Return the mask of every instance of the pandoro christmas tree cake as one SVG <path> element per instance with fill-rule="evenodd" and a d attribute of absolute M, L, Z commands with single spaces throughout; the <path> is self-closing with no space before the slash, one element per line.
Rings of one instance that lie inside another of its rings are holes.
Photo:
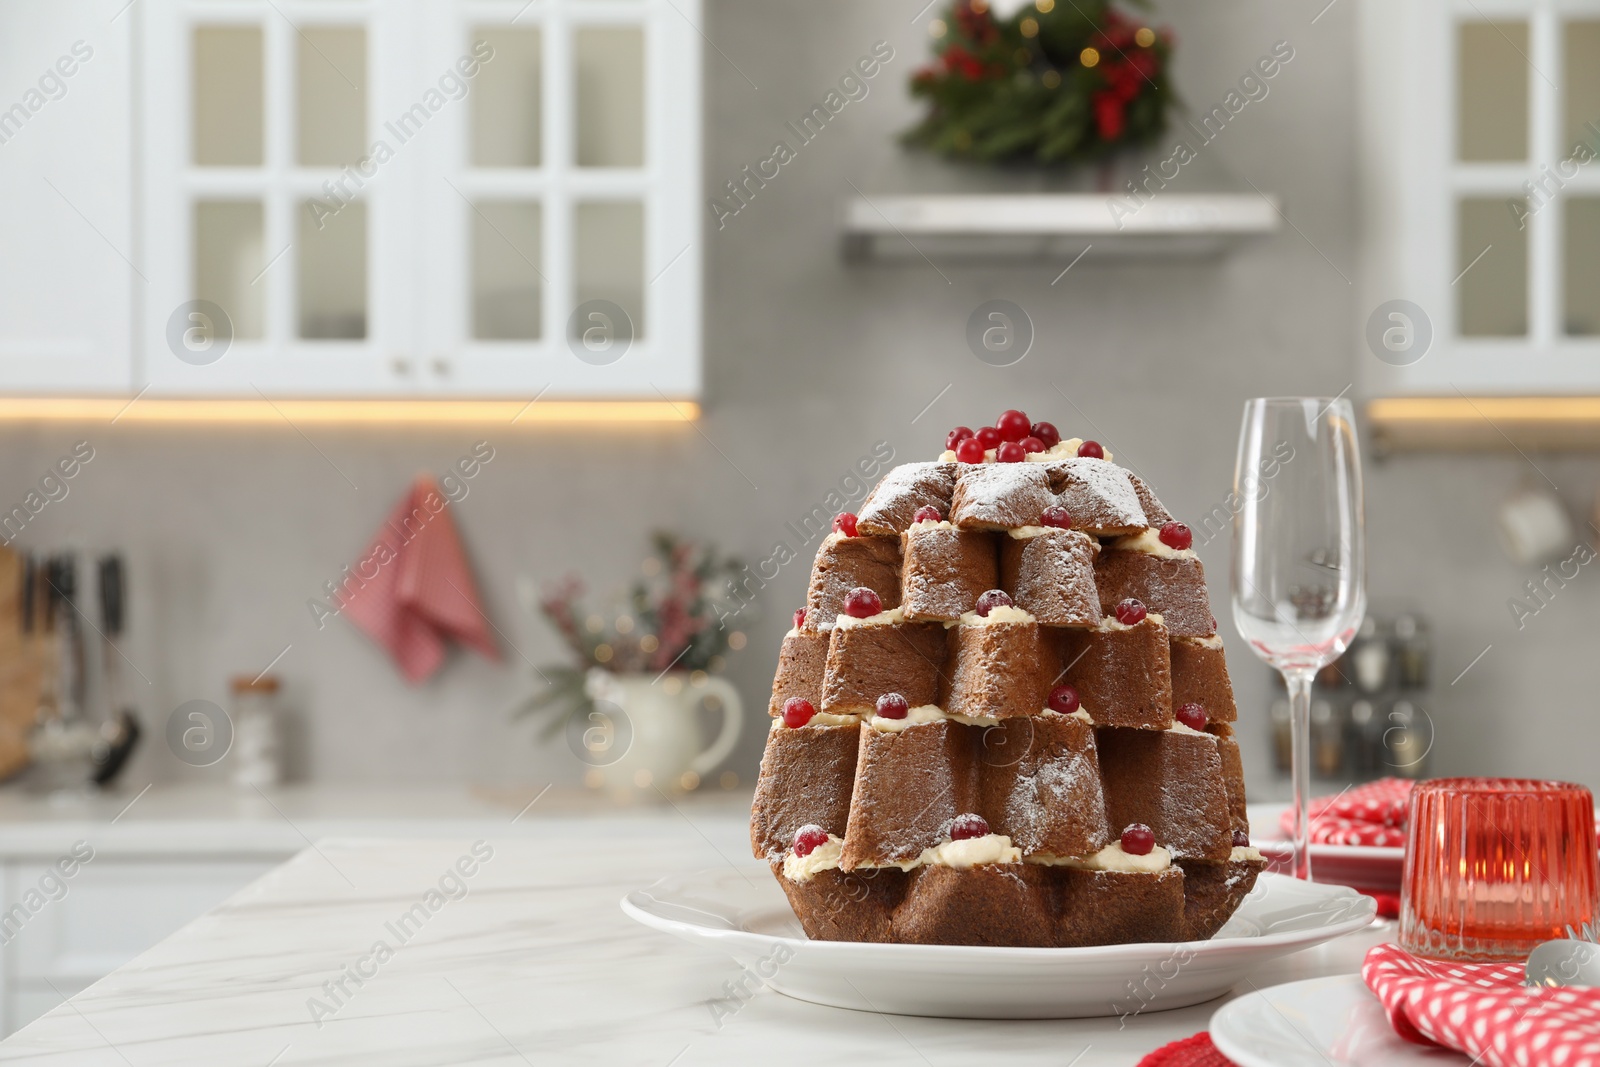
<path fill-rule="evenodd" d="M 1062 439 L 1053 426 L 1007 410 L 992 428 L 952 430 L 940 459 L 892 468 L 855 514 L 841 514 L 817 553 L 804 606 L 783 641 L 770 704 L 772 721 L 750 820 L 754 853 L 767 859 L 809 938 L 825 940 L 1052 947 L 1210 939 L 1235 910 L 1266 863 L 1249 842 L 1234 699 L 1192 534 L 1166 511 L 1149 487 L 1092 440 Z"/>

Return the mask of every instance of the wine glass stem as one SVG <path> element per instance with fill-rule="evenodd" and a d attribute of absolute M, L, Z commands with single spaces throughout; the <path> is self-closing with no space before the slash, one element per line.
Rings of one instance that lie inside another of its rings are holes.
<path fill-rule="evenodd" d="M 1310 826 L 1311 738 L 1310 705 L 1314 671 L 1307 668 L 1283 671 L 1290 701 L 1291 749 L 1291 767 L 1293 798 L 1293 822 L 1294 876 L 1307 881 L 1312 880 L 1310 849 Z"/>

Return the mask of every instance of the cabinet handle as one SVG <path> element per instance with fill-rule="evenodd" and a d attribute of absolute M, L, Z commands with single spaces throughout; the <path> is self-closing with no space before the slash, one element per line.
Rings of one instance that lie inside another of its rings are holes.
<path fill-rule="evenodd" d="M 452 363 L 448 359 L 441 357 L 436 357 L 433 362 L 433 368 L 435 373 L 439 376 L 448 376 L 452 370 Z"/>
<path fill-rule="evenodd" d="M 397 357 L 392 360 L 392 369 L 395 374 L 401 376 L 408 376 L 411 372 L 411 364 L 409 360 L 404 358 Z"/>

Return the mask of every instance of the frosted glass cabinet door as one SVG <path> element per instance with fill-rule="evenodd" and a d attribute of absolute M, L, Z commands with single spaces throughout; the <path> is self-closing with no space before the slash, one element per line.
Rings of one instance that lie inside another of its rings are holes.
<path fill-rule="evenodd" d="M 413 55 L 416 23 L 410 3 L 346 4 L 314 0 L 232 0 L 227 5 L 189 0 L 142 0 L 134 16 L 146 51 L 142 143 L 145 224 L 151 268 L 135 384 L 178 395 L 383 395 L 415 392 L 416 281 L 410 223 L 416 214 L 413 173 L 423 149 L 413 142 L 430 113 L 409 114 L 401 87 Z"/>
<path fill-rule="evenodd" d="M 125 0 L 86 0 L 72 4 L 46 0 L 13 0 L 0 4 L 0 70 L 6 71 L 6 99 L 0 103 L 0 366 L 0 391 L 27 394 L 125 393 L 132 379 L 130 326 L 133 295 L 149 271 L 133 243 L 131 184 L 131 21 L 111 21 Z"/>
<path fill-rule="evenodd" d="M 700 5 L 682 0 L 548 0 L 498 7 L 455 0 L 430 5 L 428 70 L 455 69 L 466 57 L 474 60 L 467 106 L 440 112 L 440 151 L 431 154 L 421 199 L 440 208 L 426 213 L 425 300 L 427 367 L 448 370 L 426 376 L 425 389 L 438 394 L 661 399 L 698 397 L 700 387 L 700 247 L 703 213 L 699 190 Z"/>

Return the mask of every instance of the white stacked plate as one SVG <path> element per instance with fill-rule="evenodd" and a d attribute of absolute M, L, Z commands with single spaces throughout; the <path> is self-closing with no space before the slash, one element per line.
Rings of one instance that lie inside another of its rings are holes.
<path fill-rule="evenodd" d="M 1303 882 L 1266 873 L 1222 930 L 1210 941 L 1120 945 L 1065 949 L 882 944 L 807 940 L 767 866 L 741 865 L 666 879 L 628 894 L 621 902 L 625 913 L 647 926 L 723 952 L 763 977 L 774 990 L 798 999 L 831 1006 L 908 1015 L 977 1018 L 1084 1018 L 1184 1007 L 1220 996 L 1267 961 L 1338 937 L 1371 924 L 1376 902 L 1344 886 Z"/>

